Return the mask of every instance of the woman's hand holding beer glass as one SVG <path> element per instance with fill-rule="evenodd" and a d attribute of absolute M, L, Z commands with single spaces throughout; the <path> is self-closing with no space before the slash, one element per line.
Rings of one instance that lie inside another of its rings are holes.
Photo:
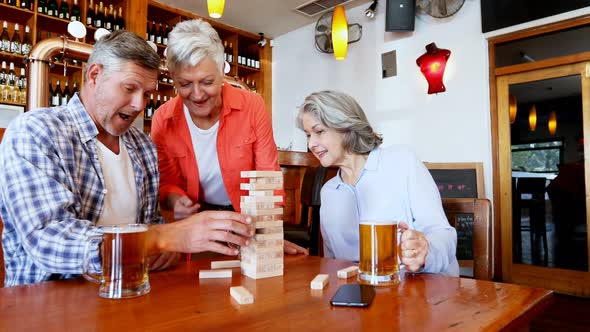
<path fill-rule="evenodd" d="M 415 230 L 411 230 L 406 222 L 400 222 L 399 224 L 401 232 L 400 245 L 401 252 L 400 259 L 406 270 L 410 272 L 419 272 L 425 265 L 426 259 L 428 252 L 428 242 L 423 233 Z"/>

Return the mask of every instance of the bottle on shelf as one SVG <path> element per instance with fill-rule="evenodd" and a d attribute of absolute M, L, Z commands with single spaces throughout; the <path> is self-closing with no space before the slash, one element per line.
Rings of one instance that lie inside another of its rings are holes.
<path fill-rule="evenodd" d="M 29 55 L 32 48 L 32 43 L 30 35 L 30 30 L 29 25 L 25 26 L 25 33 L 24 38 L 21 44 L 21 54 L 25 56 Z"/>
<path fill-rule="evenodd" d="M 67 79 L 65 82 L 65 87 L 61 97 L 61 102 L 60 100 L 61 105 L 67 105 L 68 102 L 70 98 L 70 95 L 69 82 Z"/>
<path fill-rule="evenodd" d="M 257 92 L 257 89 L 256 84 L 254 80 L 252 80 L 251 85 L 251 87 L 250 87 L 253 92 Z"/>
<path fill-rule="evenodd" d="M 161 105 L 161 97 L 158 93 L 157 98 L 157 99 L 154 109 L 155 110 L 159 109 L 159 108 Z"/>
<path fill-rule="evenodd" d="M 26 104 L 27 84 L 27 79 L 25 75 L 25 69 L 21 67 L 20 72 L 20 76 L 18 80 L 18 85 L 20 96 L 20 98 L 18 102 L 21 104 Z"/>
<path fill-rule="evenodd" d="M 228 56 L 228 61 L 229 63 L 233 63 L 234 62 L 233 51 L 233 46 L 232 42 L 229 43 Z"/>
<path fill-rule="evenodd" d="M 16 54 L 21 54 L 21 43 L 19 23 L 15 23 L 14 27 L 14 31 L 11 42 L 10 43 L 10 52 Z"/>
<path fill-rule="evenodd" d="M 11 41 L 8 32 L 8 25 L 7 21 L 3 21 L 3 30 L 1 35 L 0 36 L 0 52 L 10 52 L 10 45 Z"/>
<path fill-rule="evenodd" d="M 6 98 L 5 100 L 12 103 L 16 103 L 18 99 L 18 94 L 16 90 L 16 76 L 14 64 L 15 63 L 11 62 L 10 63 L 8 74 L 6 79 L 8 87 L 7 90 Z"/>
<path fill-rule="evenodd" d="M 162 44 L 163 40 L 162 36 L 163 34 L 162 24 L 160 22 L 159 24 L 159 28 L 157 32 L 156 33 L 156 43 L 158 44 Z"/>
<path fill-rule="evenodd" d="M 53 91 L 51 101 L 51 106 L 59 106 L 61 101 L 62 93 L 60 85 L 60 81 L 59 78 L 56 82 L 56 85 L 54 90 Z"/>
<path fill-rule="evenodd" d="M 32 5 L 34 1 L 32 0 L 20 0 L 20 7 L 21 9 L 32 10 Z"/>
<path fill-rule="evenodd" d="M 112 22 L 110 14 L 112 14 L 112 5 L 110 5 L 111 10 L 109 13 L 109 7 L 108 9 L 105 5 L 104 10 L 104 14 L 103 14 L 105 18 L 104 19 L 104 28 L 110 31 L 112 31 Z"/>
<path fill-rule="evenodd" d="M 71 11 L 70 20 L 71 21 L 81 21 L 81 12 L 80 8 L 78 4 L 78 0 L 73 0 L 73 3 Z"/>
<path fill-rule="evenodd" d="M 227 61 L 228 61 L 228 47 L 227 40 L 225 40 L 223 41 L 224 51 L 224 60 Z"/>
<path fill-rule="evenodd" d="M 154 96 L 155 95 L 151 94 L 149 103 L 147 104 L 144 116 L 146 118 L 151 118 L 154 112 L 155 108 L 154 100 Z"/>
<path fill-rule="evenodd" d="M 78 92 L 77 81 L 74 81 L 73 86 L 71 97 L 72 97 Z"/>
<path fill-rule="evenodd" d="M 117 25 L 116 20 L 116 10 L 115 10 L 113 5 L 111 3 L 109 6 L 109 16 L 107 21 L 111 31 L 115 31 L 116 30 L 115 27 Z"/>
<path fill-rule="evenodd" d="M 0 102 L 5 101 L 6 101 L 7 97 L 5 99 L 5 91 L 7 96 L 7 83 L 6 79 L 8 74 L 6 68 L 6 61 L 2 61 L 2 66 L 0 70 Z"/>
<path fill-rule="evenodd" d="M 170 31 L 169 26 L 168 24 L 165 24 L 165 29 L 163 34 L 162 41 L 163 45 L 168 45 L 168 35 Z"/>
<path fill-rule="evenodd" d="M 8 5 L 15 6 L 16 6 L 16 0 L 4 0 L 4 3 Z"/>
<path fill-rule="evenodd" d="M 122 7 L 119 7 L 119 11 L 117 20 L 119 28 L 120 29 L 125 29 L 125 21 L 123 17 L 122 11 Z"/>
<path fill-rule="evenodd" d="M 104 3 L 100 2 L 100 5 L 95 4 L 94 10 L 95 14 L 94 21 L 94 26 L 95 28 L 99 28 L 103 27 L 103 13 L 102 15 L 103 9 L 103 4 Z"/>
<path fill-rule="evenodd" d="M 58 12 L 58 18 L 69 20 L 70 20 L 70 13 L 69 6 L 67 2 L 67 0 L 62 0 Z"/>
<path fill-rule="evenodd" d="M 58 13 L 57 12 L 58 8 L 56 0 L 49 0 L 47 3 L 47 10 L 45 14 L 51 16 L 57 17 Z"/>
<path fill-rule="evenodd" d="M 259 53 L 260 52 L 256 51 L 254 53 L 254 68 L 259 69 L 260 69 L 260 63 L 259 59 L 260 59 Z"/>
<path fill-rule="evenodd" d="M 37 3 L 37 12 L 42 14 L 46 14 L 47 12 L 47 4 L 46 0 L 38 0 Z"/>
<path fill-rule="evenodd" d="M 151 27 L 149 29 L 149 41 L 154 42 L 155 44 L 156 40 L 156 36 L 157 32 L 156 29 L 156 25 L 155 21 L 152 21 Z"/>
<path fill-rule="evenodd" d="M 93 0 L 90 0 L 88 7 L 86 19 L 86 25 L 89 26 L 94 26 L 95 15 L 93 3 Z"/>

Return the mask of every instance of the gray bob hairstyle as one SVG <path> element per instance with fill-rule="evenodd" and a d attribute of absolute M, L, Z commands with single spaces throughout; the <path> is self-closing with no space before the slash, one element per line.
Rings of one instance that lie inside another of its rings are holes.
<path fill-rule="evenodd" d="M 184 21 L 177 24 L 170 33 L 169 37 L 167 53 L 167 65 L 170 72 L 172 72 L 179 66 L 187 65 L 192 67 L 200 63 L 204 58 L 209 57 L 216 63 L 222 76 L 223 76 L 224 62 L 223 54 L 224 50 L 221 40 L 216 30 L 207 22 L 200 19 L 192 19 L 194 20 Z"/>
<path fill-rule="evenodd" d="M 314 116 L 324 126 L 344 134 L 343 147 L 347 152 L 358 154 L 367 154 L 375 148 L 382 144 L 383 139 L 381 135 L 374 132 L 363 110 L 353 97 L 341 92 L 327 90 L 313 93 L 306 97 L 303 103 L 300 107 L 296 122 L 298 128 L 303 130 L 302 115 L 308 113 Z"/>

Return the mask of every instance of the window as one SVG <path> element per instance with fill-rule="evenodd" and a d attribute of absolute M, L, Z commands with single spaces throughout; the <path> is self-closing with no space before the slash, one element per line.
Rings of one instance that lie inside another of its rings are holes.
<path fill-rule="evenodd" d="M 511 145 L 512 169 L 514 171 L 519 171 L 541 173 L 558 173 L 558 165 L 562 162 L 563 146 L 563 140 L 552 140 L 554 141 L 534 142 L 523 144 Z"/>

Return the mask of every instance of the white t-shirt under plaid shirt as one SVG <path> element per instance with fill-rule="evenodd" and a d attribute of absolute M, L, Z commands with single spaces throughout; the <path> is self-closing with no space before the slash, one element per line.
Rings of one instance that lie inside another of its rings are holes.
<path fill-rule="evenodd" d="M 4 249 L 6 272 L 5 287 L 56 279 L 68 278 L 82 273 L 83 253 L 89 236 L 97 234 L 95 226 L 104 207 L 105 193 L 104 179 L 97 153 L 96 145 L 98 130 L 76 94 L 66 106 L 42 109 L 25 113 L 14 120 L 7 129 L 0 145 L 0 214 L 4 223 L 2 242 Z M 121 137 L 133 165 L 138 204 L 137 223 L 151 224 L 164 222 L 158 212 L 158 192 L 159 178 L 157 154 L 152 141 L 138 129 L 133 126 Z M 98 246 L 94 246 L 91 252 L 93 272 L 98 272 L 100 265 Z"/>

